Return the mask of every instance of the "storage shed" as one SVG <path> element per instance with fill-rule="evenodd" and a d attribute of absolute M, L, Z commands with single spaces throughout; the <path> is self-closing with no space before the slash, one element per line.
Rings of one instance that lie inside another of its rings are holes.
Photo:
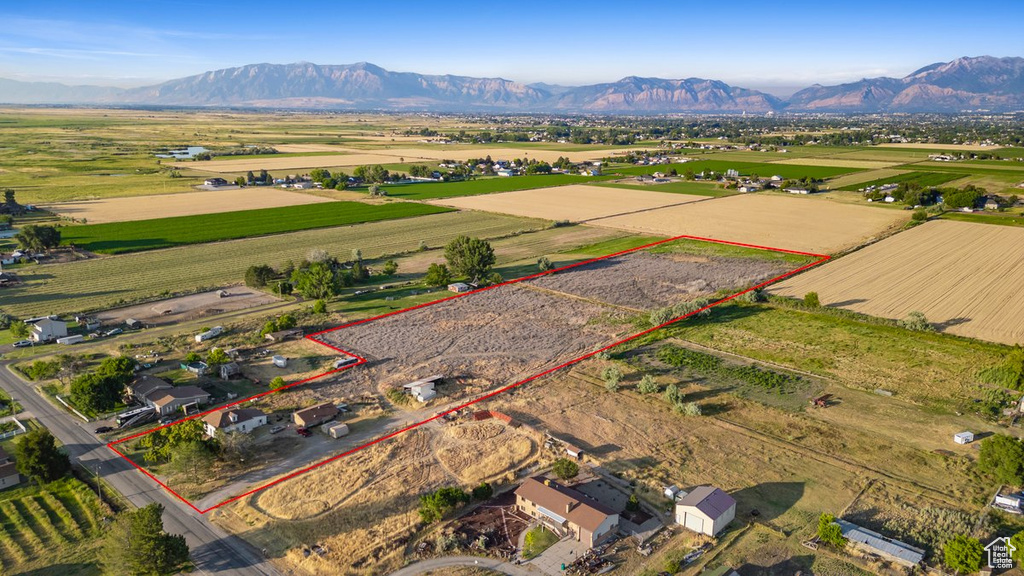
<path fill-rule="evenodd" d="M 699 486 L 676 502 L 676 522 L 688 529 L 698 533 L 710 536 L 716 536 L 735 518 L 736 502 L 729 494 L 718 488 L 710 486 Z"/>
<path fill-rule="evenodd" d="M 968 444 L 974 441 L 974 434 L 969 431 L 964 431 L 954 435 L 954 441 L 959 444 Z"/>
<path fill-rule="evenodd" d="M 344 423 L 329 423 L 322 426 L 323 431 L 331 437 L 336 439 L 346 435 L 350 432 L 348 425 Z"/>

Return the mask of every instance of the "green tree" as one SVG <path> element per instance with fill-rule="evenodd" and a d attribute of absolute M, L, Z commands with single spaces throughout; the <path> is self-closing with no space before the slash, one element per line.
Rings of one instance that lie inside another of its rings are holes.
<path fill-rule="evenodd" d="M 176 447 L 172 453 L 170 465 L 171 469 L 179 474 L 186 475 L 191 478 L 200 478 L 203 470 L 208 469 L 213 462 L 214 456 L 210 451 L 207 445 L 201 442 L 191 441 Z"/>
<path fill-rule="evenodd" d="M 80 407 L 98 412 L 102 412 L 112 409 L 120 400 L 125 385 L 115 377 L 98 372 L 83 374 L 73 379 L 70 386 L 70 394 L 74 402 Z"/>
<path fill-rule="evenodd" d="M 458 506 L 469 501 L 470 496 L 460 489 L 453 487 L 445 487 L 420 496 L 420 500 L 419 515 L 424 523 L 432 523 L 443 518 L 451 512 Z"/>
<path fill-rule="evenodd" d="M 276 323 L 278 330 L 289 330 L 297 326 L 297 321 L 293 315 L 289 314 L 285 314 L 278 318 Z"/>
<path fill-rule="evenodd" d="M 42 251 L 57 247 L 60 243 L 61 236 L 59 230 L 53 226 L 41 225 L 26 225 L 20 229 L 19 233 L 13 237 L 23 249 L 34 251 Z"/>
<path fill-rule="evenodd" d="M 21 339 L 28 337 L 30 329 L 27 323 L 19 320 L 15 320 L 10 323 L 9 330 L 14 337 Z"/>
<path fill-rule="evenodd" d="M 424 281 L 429 286 L 444 286 L 451 282 L 451 274 L 448 268 L 445 264 L 440 264 L 434 263 L 429 265 Z"/>
<path fill-rule="evenodd" d="M 200 361 L 200 357 L 198 353 L 194 351 L 190 351 L 185 355 L 184 360 L 185 364 L 189 364 Z"/>
<path fill-rule="evenodd" d="M 573 478 L 579 474 L 579 465 L 575 462 L 566 458 L 559 458 L 552 464 L 552 472 L 559 478 L 564 481 Z"/>
<path fill-rule="evenodd" d="M 493 495 L 494 491 L 492 486 L 488 482 L 483 482 L 472 490 L 472 497 L 476 500 L 487 500 Z"/>
<path fill-rule="evenodd" d="M 638 391 L 642 394 L 650 394 L 658 392 L 659 387 L 653 376 L 649 374 L 645 374 L 641 379 L 637 386 Z"/>
<path fill-rule="evenodd" d="M 274 378 L 269 382 L 269 388 L 274 389 L 278 389 L 286 385 L 285 381 L 282 377 L 278 376 Z"/>
<path fill-rule="evenodd" d="M 638 498 L 635 493 L 630 495 L 625 506 L 625 510 L 632 512 L 636 512 L 640 510 L 640 503 Z"/>
<path fill-rule="evenodd" d="M 267 265 L 255 265 L 249 267 L 245 274 L 245 284 L 250 287 L 265 287 L 276 275 L 274 269 Z"/>
<path fill-rule="evenodd" d="M 996 434 L 982 440 L 978 460 L 978 468 L 983 472 L 991 474 L 997 481 L 1018 486 L 1024 484 L 1024 444 L 1016 438 L 1000 434 Z"/>
<path fill-rule="evenodd" d="M 398 264 L 394 260 L 388 259 L 382 267 L 382 274 L 387 277 L 394 276 L 397 272 L 398 268 Z"/>
<path fill-rule="evenodd" d="M 1009 542 L 1015 549 L 1011 555 L 1012 559 L 1017 562 L 1018 565 L 1024 563 L 1024 530 L 1023 530 L 1016 533 L 1011 537 Z"/>
<path fill-rule="evenodd" d="M 809 292 L 803 297 L 803 302 L 805 306 L 815 308 L 820 307 L 820 300 L 818 294 L 815 292 Z"/>
<path fill-rule="evenodd" d="M 488 273 L 495 262 L 495 257 L 493 249 L 487 241 L 462 235 L 460 235 L 447 244 L 445 248 L 445 257 L 450 268 L 458 275 L 475 280 Z"/>
<path fill-rule="evenodd" d="M 325 314 L 327 311 L 327 306 L 325 300 L 319 298 L 314 304 L 312 310 L 313 314 Z"/>
<path fill-rule="evenodd" d="M 944 563 L 946 567 L 953 570 L 957 574 L 970 574 L 980 570 L 984 553 L 984 549 L 979 539 L 961 535 L 957 535 L 943 545 L 943 553 Z"/>
<path fill-rule="evenodd" d="M 66 453 L 56 446 L 56 440 L 49 431 L 43 428 L 36 428 L 21 436 L 15 447 L 16 467 L 19 473 L 32 479 L 41 484 L 54 481 L 66 475 L 71 469 L 70 461 Z"/>
<path fill-rule="evenodd" d="M 234 184 L 239 187 L 243 187 L 246 186 L 247 182 L 246 178 L 242 176 L 240 176 L 236 178 L 235 177 Z"/>
<path fill-rule="evenodd" d="M 674 405 L 678 403 L 683 399 L 683 395 L 676 384 L 670 383 L 666 388 L 664 394 L 665 401 L 670 404 Z"/>
<path fill-rule="evenodd" d="M 548 271 L 554 268 L 554 267 L 550 259 L 545 256 L 542 257 L 537 260 L 538 269 L 541 271 Z"/>
<path fill-rule="evenodd" d="M 127 510 L 119 514 L 112 525 L 106 530 L 103 544 L 102 563 L 108 573 L 129 576 L 155 576 L 173 573 L 188 560 L 189 552 L 184 536 L 167 534 L 164 530 L 162 519 L 163 507 L 159 504 L 154 503 L 136 510 Z"/>
<path fill-rule="evenodd" d="M 54 378 L 60 373 L 60 364 L 55 360 L 37 360 L 24 369 L 25 374 L 31 379 L 35 381 L 45 380 Z"/>
<path fill-rule="evenodd" d="M 260 332 L 261 337 L 274 332 L 278 331 L 278 326 L 276 320 L 267 320 L 264 324 Z"/>
<path fill-rule="evenodd" d="M 840 526 L 835 523 L 835 518 L 832 514 L 826 513 L 822 513 L 819 517 L 817 532 L 817 536 L 821 542 L 840 548 L 845 547 L 847 540 L 842 534 Z"/>
<path fill-rule="evenodd" d="M 311 264 L 307 270 L 298 270 L 293 277 L 296 287 L 307 299 L 326 299 L 337 295 L 340 290 L 340 283 L 328 263 L 319 262 Z"/>
<path fill-rule="evenodd" d="M 212 367 L 230 363 L 231 359 L 222 348 L 217 347 L 210 350 L 206 358 L 206 363 Z"/>

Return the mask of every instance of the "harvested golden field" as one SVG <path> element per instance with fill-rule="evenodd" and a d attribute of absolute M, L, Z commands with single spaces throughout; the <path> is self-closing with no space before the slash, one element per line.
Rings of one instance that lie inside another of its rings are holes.
<path fill-rule="evenodd" d="M 684 194 L 675 194 L 636 189 L 615 188 L 584 185 L 569 185 L 553 187 L 474 196 L 457 197 L 434 201 L 433 203 L 463 209 L 471 209 L 556 220 L 579 222 L 642 210 L 676 205 L 704 200 L 709 197 Z"/>
<path fill-rule="evenodd" d="M 400 163 L 399 157 L 384 154 L 361 151 L 350 153 L 345 149 L 338 149 L 338 155 L 285 156 L 281 157 L 269 156 L 197 162 L 179 162 L 174 164 L 176 168 L 221 174 L 243 173 L 250 171 L 266 170 L 272 173 L 292 170 L 300 172 L 319 167 L 334 167 Z M 427 161 L 423 158 L 409 156 L 404 159 L 409 162 Z M 275 176 L 284 176 L 284 174 L 275 174 Z"/>
<path fill-rule="evenodd" d="M 774 164 L 812 166 L 841 167 L 850 168 L 877 169 L 886 168 L 900 164 L 902 162 L 892 161 L 858 160 L 851 159 L 827 158 L 816 157 L 818 158 L 791 158 L 770 162 Z"/>
<path fill-rule="evenodd" d="M 956 151 L 991 151 L 998 150 L 1002 146 L 988 146 L 977 144 L 950 144 L 928 143 L 883 143 L 876 146 L 886 148 L 898 148 L 921 149 L 935 150 Z"/>
<path fill-rule="evenodd" d="M 273 208 L 327 202 L 332 199 L 311 195 L 264 187 L 192 192 L 185 193 L 113 198 L 53 204 L 42 206 L 48 210 L 71 218 L 87 220 L 89 224 L 153 219 L 158 218 L 229 212 L 245 209 Z"/>
<path fill-rule="evenodd" d="M 799 297 L 810 291 L 818 292 L 822 304 L 842 307 L 861 313 L 890 318 L 904 318 L 911 311 L 922 311 L 930 321 L 945 332 L 1008 344 L 1024 343 L 1024 301 L 1020 297 L 1020 288 L 1024 283 L 1024 253 L 1019 249 L 1024 243 L 1024 228 L 941 220 L 927 223 L 781 283 L 771 289 L 775 293 Z"/>
<path fill-rule="evenodd" d="M 799 198 L 779 195 L 753 194 L 718 198 L 710 201 L 653 209 L 641 212 L 592 220 L 590 224 L 645 234 L 672 236 L 684 234 L 794 250 L 824 253 L 835 253 L 855 246 L 905 222 L 910 214 L 899 211 L 840 203 L 817 198 Z"/>

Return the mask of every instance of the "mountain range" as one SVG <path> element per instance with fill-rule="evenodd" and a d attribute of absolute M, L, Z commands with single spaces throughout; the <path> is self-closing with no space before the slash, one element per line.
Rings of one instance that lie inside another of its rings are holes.
<path fill-rule="evenodd" d="M 491 112 L 552 112 L 617 114 L 700 113 L 764 113 L 772 111 L 860 112 L 957 112 L 969 110 L 1013 111 L 1024 110 L 1024 57 L 967 57 L 926 66 L 902 78 L 879 77 L 833 86 L 812 85 L 784 100 L 760 91 L 732 86 L 720 81 L 696 78 L 674 79 L 627 77 L 615 82 L 582 86 L 562 86 L 539 83 L 530 85 L 504 79 L 394 72 L 366 62 L 348 65 L 286 64 L 256 64 L 218 70 L 143 87 L 126 89 L 97 86 L 74 86 L 0 79 L 0 102 L 12 104 L 80 104 L 219 107 L 302 108 L 308 109 Z"/>

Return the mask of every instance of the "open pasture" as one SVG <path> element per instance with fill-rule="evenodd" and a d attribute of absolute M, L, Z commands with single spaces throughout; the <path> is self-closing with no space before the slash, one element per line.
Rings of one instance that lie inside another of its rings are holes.
<path fill-rule="evenodd" d="M 862 187 L 867 183 L 872 183 L 877 180 L 889 179 L 909 172 L 909 169 L 899 169 L 885 168 L 855 173 L 842 176 L 832 179 L 829 183 L 829 187 L 834 190 L 846 190 L 851 189 L 856 190 Z"/>
<path fill-rule="evenodd" d="M 926 187 L 934 187 L 943 185 L 959 178 L 959 175 L 950 173 L 924 172 L 911 171 L 893 175 L 887 175 L 873 180 L 849 184 L 836 188 L 840 190 L 851 191 L 856 191 L 871 186 L 880 186 L 886 184 L 914 183 Z"/>
<path fill-rule="evenodd" d="M 703 200 L 707 197 L 682 194 L 671 194 L 638 189 L 615 188 L 580 185 L 569 185 L 459 198 L 440 200 L 433 203 L 464 209 L 482 210 L 529 217 L 583 222 L 591 219 Z"/>
<path fill-rule="evenodd" d="M 549 175 L 529 175 L 513 177 L 492 177 L 452 182 L 429 182 L 400 185 L 383 185 L 389 197 L 411 200 L 425 200 L 465 196 L 560 186 L 601 181 L 612 178 L 612 176 L 586 176 L 566 174 L 553 174 Z"/>
<path fill-rule="evenodd" d="M 927 223 L 788 280 L 772 288 L 775 293 L 799 298 L 809 291 L 818 291 L 822 304 L 840 307 L 866 314 L 897 319 L 904 318 L 911 311 L 922 311 L 930 321 L 944 332 L 1007 344 L 1024 343 L 1024 302 L 1019 297 L 1020 286 L 1024 284 L 1024 256 L 1018 248 L 1024 243 L 1024 230 L 1013 227 L 941 220 Z"/>
<path fill-rule="evenodd" d="M 66 227 L 62 231 L 62 242 L 96 253 L 116 254 L 282 233 L 428 215 L 449 211 L 445 208 L 406 202 L 371 204 L 359 202 L 329 202 L 316 204 L 165 218 L 146 220 Z"/>
<path fill-rule="evenodd" d="M 862 160 L 825 157 L 818 157 L 814 158 L 791 158 L 775 161 L 770 163 L 777 165 L 810 166 L 831 167 L 864 169 L 875 169 L 888 168 L 900 164 L 900 161 Z"/>
<path fill-rule="evenodd" d="M 711 160 L 698 160 L 682 163 L 647 166 L 632 166 L 615 170 L 615 172 L 628 175 L 652 174 L 656 172 L 668 172 L 674 168 L 680 175 L 688 171 L 698 173 L 709 171 L 722 174 L 731 169 L 737 170 L 743 176 L 758 175 L 764 177 L 775 175 L 788 179 L 797 179 L 805 177 L 820 179 L 828 178 L 857 171 L 862 169 L 830 166 L 810 165 L 794 165 L 775 162 L 765 163 L 734 161 L 726 160 L 723 155 Z"/>
<path fill-rule="evenodd" d="M 812 198 L 798 198 L 778 195 L 748 194 L 615 216 L 592 220 L 591 224 L 646 234 L 673 236 L 682 234 L 715 238 L 786 249 L 824 253 L 835 253 L 855 246 L 905 222 L 910 214 L 892 210 L 881 210 L 866 206 L 858 206 Z"/>
<path fill-rule="evenodd" d="M 22 317 L 44 314 L 93 311 L 133 302 L 240 283 L 250 265 L 264 264 L 279 267 L 289 260 L 299 263 L 315 247 L 346 259 L 353 249 L 360 249 L 364 258 L 372 259 L 387 255 L 416 251 L 421 241 L 435 249 L 461 234 L 484 238 L 494 238 L 547 227 L 547 222 L 476 212 L 453 212 L 413 218 L 368 223 L 357 226 L 313 230 L 256 238 L 143 252 L 57 264 L 35 266 L 19 269 L 18 276 L 25 283 L 4 289 L 4 311 Z"/>
<path fill-rule="evenodd" d="M 220 190 L 146 196 L 111 198 L 46 205 L 41 207 L 63 216 L 86 221 L 91 224 L 156 219 L 237 211 L 242 206 L 248 209 L 261 209 L 329 202 L 327 198 L 266 187 L 253 187 L 242 189 Z"/>
<path fill-rule="evenodd" d="M 883 148 L 910 149 L 930 150 L 937 151 L 945 150 L 950 151 L 994 151 L 999 149 L 999 146 L 994 146 L 978 144 L 951 144 L 929 143 L 883 143 L 876 146 Z"/>

